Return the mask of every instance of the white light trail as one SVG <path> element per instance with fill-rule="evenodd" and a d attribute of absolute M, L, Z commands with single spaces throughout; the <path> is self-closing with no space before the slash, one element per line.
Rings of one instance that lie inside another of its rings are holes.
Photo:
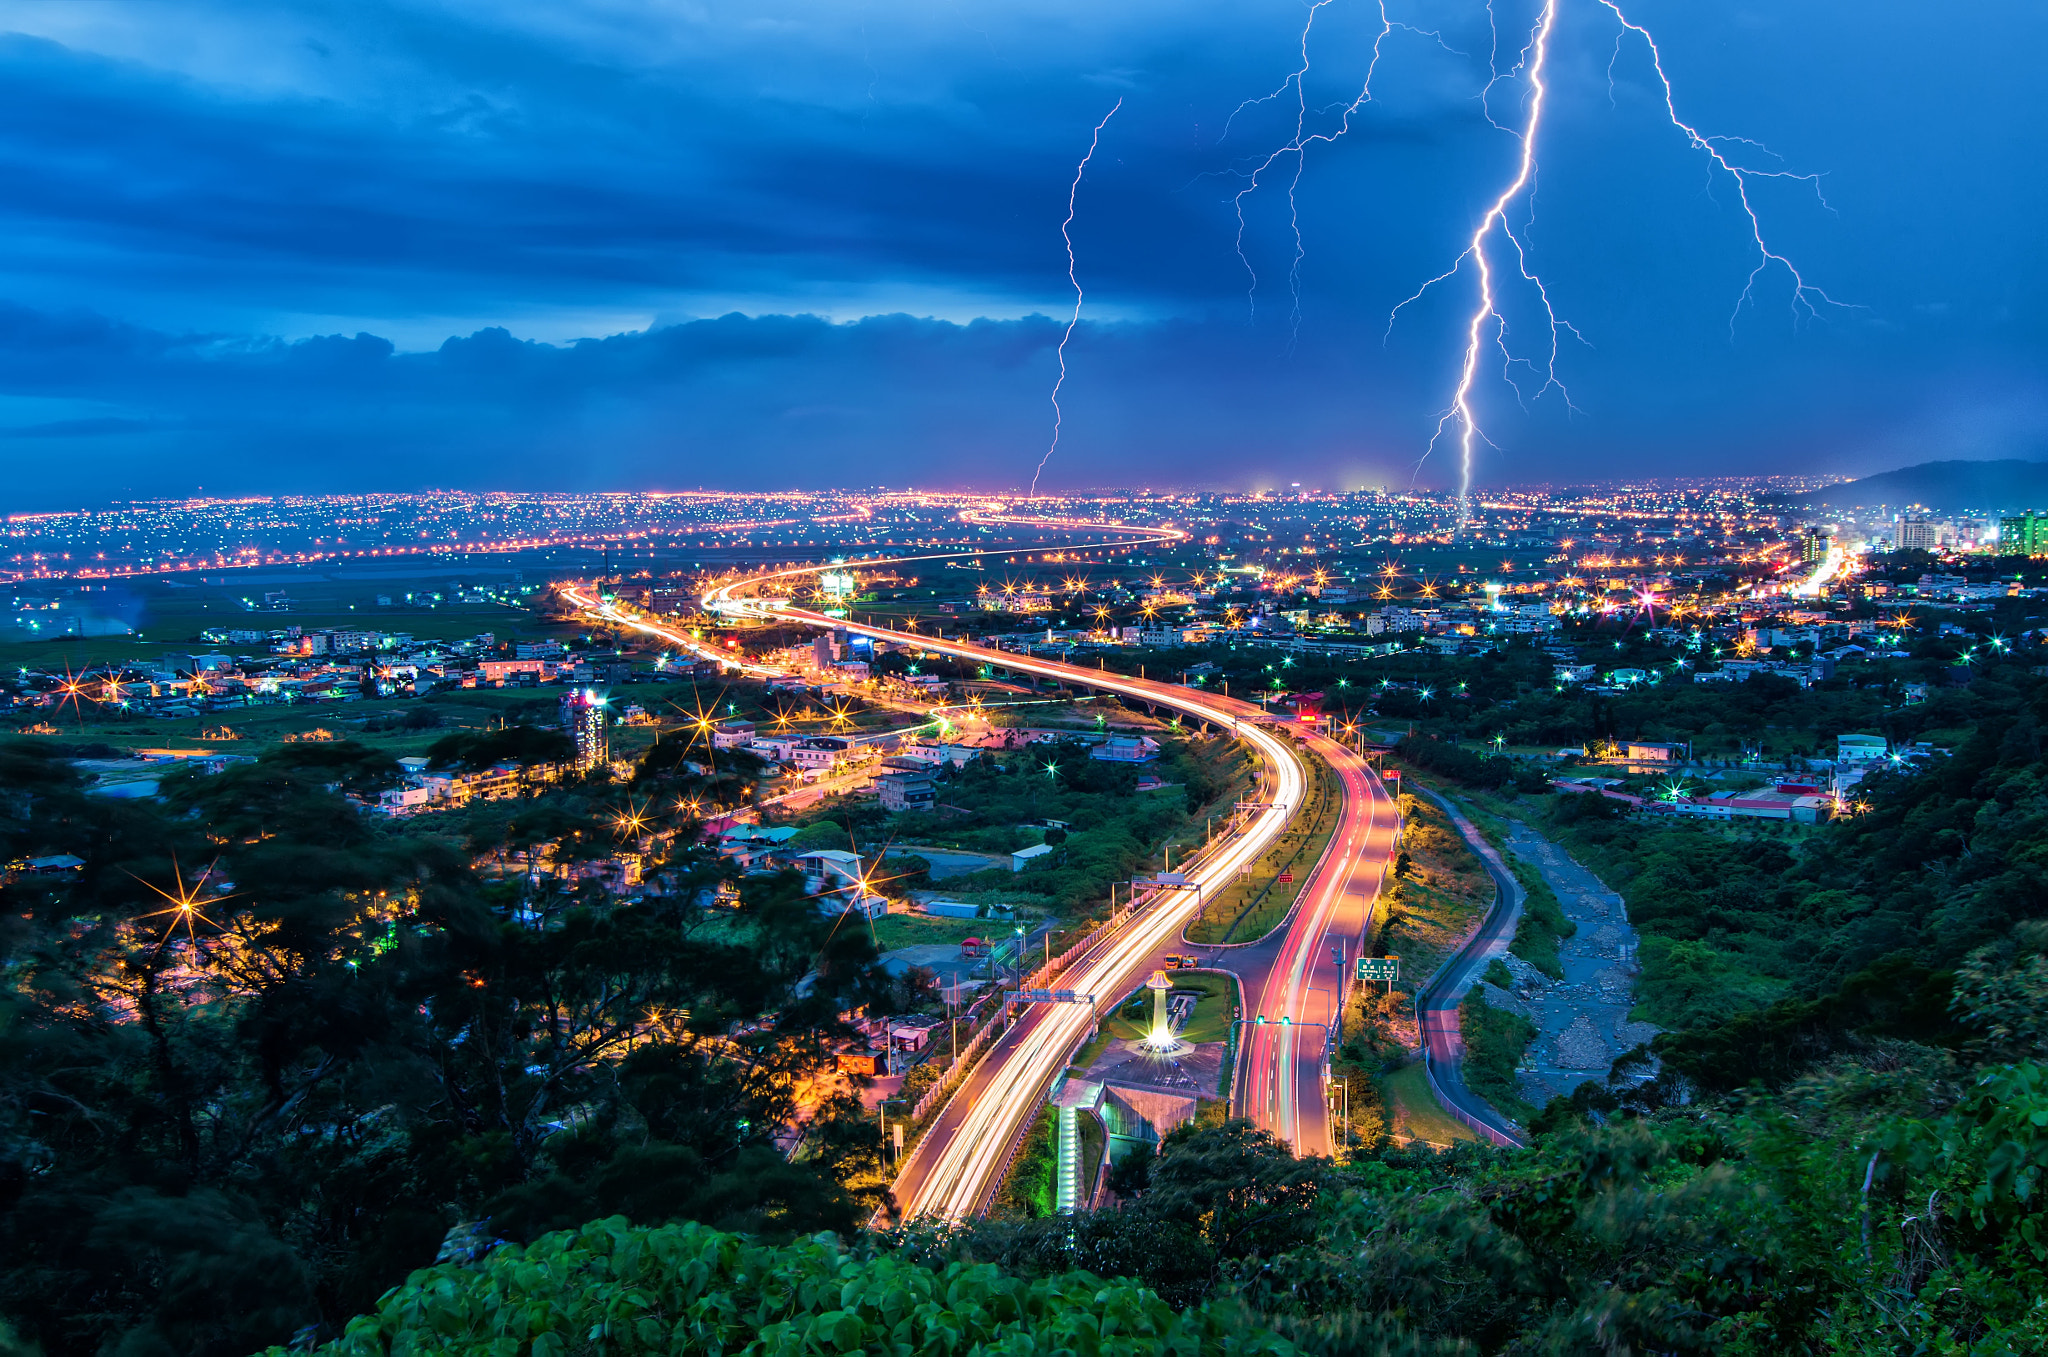
<path fill-rule="evenodd" d="M 1120 96 L 1113 107 L 1095 127 L 1088 150 L 1078 164 L 1070 189 L 1068 212 L 1061 229 L 1068 260 L 1068 276 L 1075 293 L 1073 313 L 1060 341 L 1057 352 L 1059 371 L 1050 397 L 1054 415 L 1054 423 L 1050 445 L 1034 470 L 1029 493 L 1035 497 L 1037 484 L 1047 463 L 1058 445 L 1063 419 L 1059 398 L 1067 373 L 1065 354 L 1067 345 L 1080 319 L 1084 298 L 1083 290 L 1077 279 L 1077 264 L 1070 228 L 1075 216 L 1078 191 L 1087 167 L 1098 147 L 1101 134 L 1122 103 Z"/>

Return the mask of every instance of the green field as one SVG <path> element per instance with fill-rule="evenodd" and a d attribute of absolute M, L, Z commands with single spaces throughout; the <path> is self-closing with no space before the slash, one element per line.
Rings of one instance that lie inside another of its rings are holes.
<path fill-rule="evenodd" d="M 1002 920 L 946 919 L 915 915 L 891 914 L 873 921 L 878 946 L 885 951 L 916 945 L 941 944 L 956 944 L 969 937 L 989 938 L 1006 935 L 1014 925 Z"/>
<path fill-rule="evenodd" d="M 1168 974 L 1176 992 L 1194 991 L 1198 996 L 1195 1010 L 1180 1034 L 1183 1040 L 1195 1043 L 1221 1042 L 1227 1039 L 1230 1024 L 1238 1014 L 1240 1007 L 1237 982 L 1232 976 L 1219 973 L 1202 974 L 1181 972 Z M 1153 1000 L 1150 992 L 1142 989 L 1125 1000 L 1102 1026 L 1109 1040 L 1136 1040 L 1145 1037 L 1150 1029 Z"/>
<path fill-rule="evenodd" d="M 1459 948 L 1493 904 L 1494 887 L 1480 860 L 1467 846 L 1447 816 L 1435 804 L 1406 793 L 1399 799 L 1404 822 L 1401 850 L 1410 860 L 1406 875 L 1389 874 L 1377 911 L 1379 954 L 1401 957 L 1399 990 L 1410 993 L 1427 981 L 1444 959 Z"/>
<path fill-rule="evenodd" d="M 167 649 L 189 652 L 206 630 L 373 629 L 409 634 L 420 640 L 460 640 L 488 631 L 499 639 L 552 637 L 565 640 L 585 634 L 587 627 L 542 616 L 533 606 L 546 597 L 542 588 L 515 598 L 466 603 L 457 600 L 458 584 L 510 589 L 510 570 L 453 561 L 429 571 L 356 579 L 327 579 L 314 572 L 298 575 L 228 573 L 188 580 L 148 579 L 116 583 L 103 595 L 96 591 L 81 595 L 76 606 L 94 613 L 117 615 L 135 629 L 132 636 L 0 640 L 0 663 L 34 665 L 71 663 L 75 666 L 145 655 Z M 219 647 L 229 653 L 267 653 L 267 647 L 242 642 Z M 290 607 L 275 609 L 262 604 L 265 593 L 289 594 Z M 528 569 L 526 586 L 543 585 L 547 572 Z M 389 607 L 377 604 L 380 596 L 393 600 Z"/>

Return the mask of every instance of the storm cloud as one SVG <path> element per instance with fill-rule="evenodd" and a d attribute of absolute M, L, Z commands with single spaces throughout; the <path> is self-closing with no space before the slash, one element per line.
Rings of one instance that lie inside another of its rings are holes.
<path fill-rule="evenodd" d="M 1492 41 L 1481 4 L 1396 4 L 1372 91 L 1344 137 L 1275 163 L 1240 204 L 1250 170 L 1303 125 L 1327 132 L 1358 91 L 1379 30 L 1377 5 L 1339 0 L 1317 12 L 1309 76 L 1294 88 L 1303 6 L 420 3 L 18 7 L 0 48 L 0 425 L 15 503 L 36 508 L 130 494 L 466 486 L 593 488 L 913 483 L 1010 487 L 1027 480 L 1050 428 L 1051 345 L 1071 303 L 1059 230 L 1075 160 L 1109 104 L 1124 100 L 1080 191 L 1074 234 L 1090 317 L 1076 338 L 1054 486 L 1443 483 L 1443 465 L 1421 459 L 1452 377 L 1470 267 L 1388 322 L 1393 305 L 1448 268 L 1515 149 L 1481 108 Z M 1824 0 L 1764 7 L 1634 6 L 1661 39 L 1685 115 L 1760 165 L 1824 176 L 1758 183 L 1771 244 L 1845 305 L 1796 318 L 1781 268 L 1737 306 L 1756 255 L 1731 191 L 1667 123 L 1643 52 L 1597 3 L 1566 1 L 1528 241 L 1559 309 L 1583 334 L 1560 354 L 1573 408 L 1494 356 L 1481 389 L 1487 481 L 1877 468 L 1930 458 L 2028 455 L 2045 449 L 2040 221 L 2048 122 L 2032 67 L 2048 18 L 2007 4 L 1953 5 L 1931 26 L 1923 7 Z M 1527 294 L 1508 311 L 1514 353 L 1541 349 Z M 1527 4 L 1502 6 L 1500 68 L 1513 66 Z M 1493 116 L 1512 116 L 1516 86 L 1492 92 Z"/>

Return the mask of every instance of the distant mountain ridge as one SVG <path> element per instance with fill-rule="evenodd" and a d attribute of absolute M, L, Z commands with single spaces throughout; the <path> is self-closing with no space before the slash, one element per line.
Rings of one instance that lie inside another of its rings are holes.
<path fill-rule="evenodd" d="M 2009 459 L 2005 460 L 1932 462 L 1888 471 L 1794 497 L 1794 503 L 1833 508 L 1921 505 L 1936 512 L 2014 512 L 2030 509 L 2048 509 L 2048 462 Z"/>

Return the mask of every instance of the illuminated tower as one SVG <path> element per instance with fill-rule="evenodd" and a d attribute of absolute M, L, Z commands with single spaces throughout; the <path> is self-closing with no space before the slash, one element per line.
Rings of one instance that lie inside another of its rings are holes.
<path fill-rule="evenodd" d="M 605 700 L 592 689 L 573 689 L 564 693 L 561 699 L 561 716 L 563 728 L 573 740 L 576 770 L 586 773 L 608 761 L 608 747 L 605 723 Z"/>
<path fill-rule="evenodd" d="M 1162 1051 L 1170 1050 L 1179 1045 L 1167 1011 L 1167 999 L 1173 987 L 1163 971 L 1154 971 L 1143 987 L 1152 992 L 1154 1002 L 1151 1028 L 1144 1040 L 1146 1047 Z"/>

